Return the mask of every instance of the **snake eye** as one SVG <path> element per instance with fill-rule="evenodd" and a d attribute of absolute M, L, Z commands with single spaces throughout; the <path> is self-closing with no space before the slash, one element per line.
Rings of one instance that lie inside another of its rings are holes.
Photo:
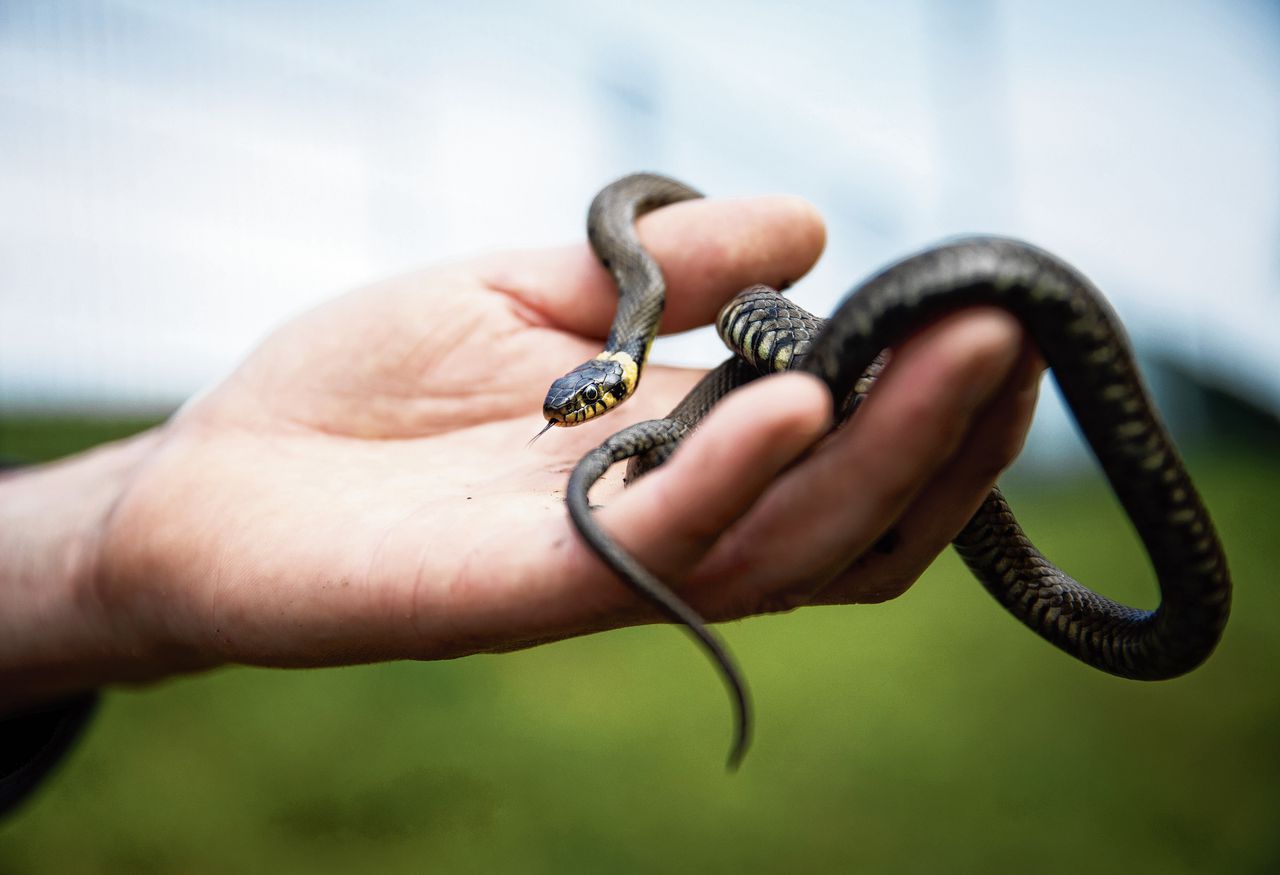
<path fill-rule="evenodd" d="M 599 398 L 599 391 L 596 385 L 594 383 L 587 386 L 583 391 L 582 395 L 584 400 L 588 403 L 595 403 Z"/>

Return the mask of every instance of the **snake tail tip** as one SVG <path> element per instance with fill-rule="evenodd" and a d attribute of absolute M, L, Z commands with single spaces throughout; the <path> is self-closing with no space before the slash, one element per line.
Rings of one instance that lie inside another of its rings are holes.
<path fill-rule="evenodd" d="M 726 762 L 726 771 L 731 774 L 737 773 L 745 759 L 750 747 L 752 738 L 752 727 L 749 708 L 743 689 L 742 696 L 739 700 L 742 708 L 741 719 L 737 724 L 732 744 Z"/>

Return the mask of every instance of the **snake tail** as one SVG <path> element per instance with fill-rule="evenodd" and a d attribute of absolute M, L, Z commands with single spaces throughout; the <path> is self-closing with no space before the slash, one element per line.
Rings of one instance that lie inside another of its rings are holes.
<path fill-rule="evenodd" d="M 641 422 L 619 432 L 582 458 L 573 469 L 568 483 L 566 499 L 570 515 L 581 536 L 596 555 L 612 569 L 626 585 L 655 607 L 672 622 L 682 625 L 703 648 L 716 666 L 730 694 L 734 709 L 735 729 L 727 764 L 729 770 L 737 770 L 749 746 L 752 732 L 752 713 L 745 679 L 723 641 L 709 628 L 703 618 L 627 552 L 618 547 L 594 519 L 588 497 L 589 490 L 614 463 L 635 458 L 667 445 L 675 446 L 688 432 L 688 426 L 676 419 Z"/>

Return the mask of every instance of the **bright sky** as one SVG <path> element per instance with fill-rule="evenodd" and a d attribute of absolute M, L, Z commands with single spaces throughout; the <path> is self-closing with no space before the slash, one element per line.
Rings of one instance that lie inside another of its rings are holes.
<path fill-rule="evenodd" d="M 109 0 L 105 3 L 3 4 L 0 20 L 0 412 L 37 407 L 170 407 L 225 372 L 280 320 L 348 287 L 420 264 L 479 250 L 580 239 L 586 204 L 597 187 L 630 169 L 664 170 L 716 195 L 790 191 L 811 198 L 831 220 L 829 254 L 795 297 L 823 313 L 855 282 L 887 262 L 948 235 L 987 230 L 1021 236 L 1072 260 L 1109 294 L 1145 352 L 1172 359 L 1280 414 L 1280 33 L 1280 8 L 1265 2 L 874 2 L 597 4 L 581 0 L 475 3 L 274 4 L 180 0 Z M 713 339 L 703 334 L 661 343 L 657 356 L 702 365 L 721 358 Z"/>

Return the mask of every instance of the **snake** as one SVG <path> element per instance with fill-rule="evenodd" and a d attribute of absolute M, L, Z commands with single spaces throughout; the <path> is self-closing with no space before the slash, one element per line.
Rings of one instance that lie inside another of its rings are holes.
<path fill-rule="evenodd" d="M 837 423 L 854 415 L 886 362 L 885 351 L 931 321 L 964 307 L 994 305 L 1014 315 L 1041 353 L 1075 421 L 1145 549 L 1160 591 L 1160 603 L 1153 611 L 1130 607 L 1094 592 L 1049 561 L 1028 538 L 996 485 L 951 544 L 975 577 L 1002 606 L 1037 635 L 1084 663 L 1113 675 L 1140 680 L 1165 680 L 1189 672 L 1207 659 L 1221 638 L 1229 615 L 1232 585 L 1225 555 L 1212 520 L 1149 394 L 1121 322 L 1101 292 L 1075 268 L 1036 246 L 1008 237 L 974 236 L 949 240 L 901 259 L 855 287 L 824 321 L 767 286 L 751 286 L 726 303 L 717 317 L 717 332 L 735 354 L 705 375 L 665 418 L 636 423 L 614 434 L 580 459 L 571 472 L 565 494 L 569 515 L 581 538 L 626 586 L 692 635 L 715 663 L 731 695 L 735 720 L 728 766 L 736 769 L 750 744 L 752 715 L 745 679 L 724 643 L 694 609 L 618 544 L 595 519 L 588 492 L 612 465 L 626 460 L 628 485 L 663 463 L 723 396 L 758 377 L 795 369 L 815 375 L 827 386 Z M 588 211 L 589 244 L 618 287 L 619 305 L 602 353 L 552 382 L 544 403 L 545 428 L 576 426 L 611 411 L 635 392 L 664 310 L 665 283 L 661 269 L 639 241 L 634 222 L 653 210 L 703 196 L 695 189 L 657 173 L 636 173 L 609 184 L 596 195 Z"/>

